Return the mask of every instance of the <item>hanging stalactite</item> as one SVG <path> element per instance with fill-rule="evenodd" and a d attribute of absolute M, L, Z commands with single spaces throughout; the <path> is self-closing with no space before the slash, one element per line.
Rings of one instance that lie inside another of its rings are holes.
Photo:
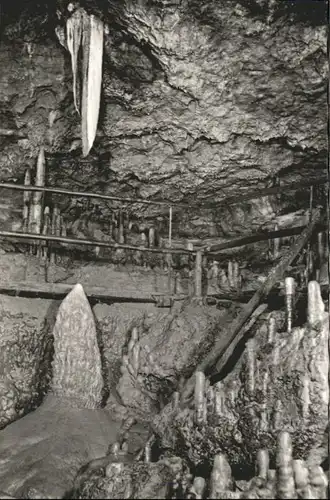
<path fill-rule="evenodd" d="M 68 49 L 71 55 L 71 62 L 73 78 L 73 90 L 74 104 L 77 111 L 81 116 L 82 151 L 83 157 L 87 156 L 94 142 L 99 116 L 102 76 L 103 48 L 103 42 L 104 26 L 102 21 L 93 15 L 88 15 L 84 9 L 78 7 L 68 19 L 66 23 L 66 39 L 65 44 L 60 34 L 63 32 L 57 28 L 56 33 L 61 44 Z M 82 50 L 82 66 L 81 77 L 79 80 L 79 57 L 80 47 Z"/>
<path fill-rule="evenodd" d="M 87 156 L 93 144 L 96 135 L 99 113 L 102 78 L 103 42 L 103 22 L 93 15 L 88 16 L 84 16 L 83 33 L 82 39 L 83 49 L 82 106 L 81 109 L 82 120 L 81 124 L 82 128 L 82 135 L 83 157 Z"/>
<path fill-rule="evenodd" d="M 73 88 L 74 104 L 77 111 L 80 115 L 80 103 L 79 94 L 80 90 L 79 83 L 79 79 L 77 79 L 78 69 L 78 55 L 81 44 L 82 36 L 83 19 L 83 15 L 84 11 L 81 9 L 77 9 L 69 19 L 67 20 L 66 27 L 67 47 L 71 55 L 71 60 L 73 80 Z"/>

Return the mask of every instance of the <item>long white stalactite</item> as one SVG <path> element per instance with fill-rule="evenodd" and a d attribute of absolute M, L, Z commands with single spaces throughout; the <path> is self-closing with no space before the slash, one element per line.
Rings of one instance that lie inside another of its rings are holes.
<path fill-rule="evenodd" d="M 59 28 L 55 31 L 61 44 L 69 50 L 71 57 L 71 62 L 73 78 L 73 90 L 74 104 L 77 111 L 81 116 L 82 153 L 84 158 L 88 155 L 93 145 L 95 138 L 98 124 L 101 94 L 102 76 L 103 50 L 104 23 L 94 15 L 88 15 L 84 9 L 78 8 L 66 22 L 66 41 L 63 40 L 63 31 Z M 81 85 L 78 77 L 79 71 L 79 57 L 80 47 L 82 50 L 82 66 Z"/>
<path fill-rule="evenodd" d="M 76 110 L 80 115 L 80 103 L 79 105 L 77 94 L 79 95 L 79 88 L 77 88 L 78 83 L 77 79 L 78 67 L 78 55 L 81 44 L 82 39 L 82 35 L 83 13 L 81 9 L 77 9 L 73 14 L 67 21 L 66 26 L 67 47 L 71 55 L 71 60 L 73 79 L 73 90 L 74 102 Z"/>
<path fill-rule="evenodd" d="M 83 70 L 82 93 L 82 122 L 81 120 L 82 132 L 83 158 L 87 156 L 93 144 L 96 134 L 99 115 L 101 91 L 102 79 L 103 43 L 103 22 L 93 15 L 84 18 L 83 37 L 82 43 L 83 49 Z"/>

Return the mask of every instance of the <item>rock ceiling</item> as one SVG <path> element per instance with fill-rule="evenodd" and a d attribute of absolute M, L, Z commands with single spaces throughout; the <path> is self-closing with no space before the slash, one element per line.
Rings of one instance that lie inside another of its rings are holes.
<path fill-rule="evenodd" d="M 234 231 L 240 233 L 273 217 L 292 195 L 266 199 L 202 214 L 198 204 L 219 201 L 276 184 L 317 178 L 324 175 L 327 150 L 327 80 L 328 76 L 326 2 L 309 2 L 298 8 L 297 3 L 259 0 L 238 3 L 234 1 L 141 0 L 133 2 L 84 2 L 84 8 L 102 18 L 106 25 L 100 119 L 94 146 L 86 159 L 81 156 L 80 120 L 73 103 L 70 55 L 59 43 L 55 35 L 55 27 L 63 24 L 68 15 L 67 2 L 49 3 L 27 2 L 18 19 L 14 12 L 15 2 L 3 7 L 3 24 L 0 63 L 3 70 L 0 76 L 0 114 L 4 128 L 17 130 L 22 137 L 1 137 L 0 166 L 1 180 L 22 180 L 27 165 L 34 166 L 40 145 L 45 147 L 50 184 L 73 189 L 88 189 L 115 195 L 134 196 L 191 203 L 192 207 L 187 213 L 175 211 L 174 220 L 196 220 L 195 227 L 214 221 L 216 234 Z M 146 216 L 159 215 L 159 207 L 140 210 L 139 214 Z M 301 204 L 308 207 L 308 191 Z"/>

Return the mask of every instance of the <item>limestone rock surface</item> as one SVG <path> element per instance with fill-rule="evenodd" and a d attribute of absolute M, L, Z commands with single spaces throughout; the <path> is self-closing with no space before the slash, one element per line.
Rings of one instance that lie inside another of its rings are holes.
<path fill-rule="evenodd" d="M 51 330 L 54 320 L 54 305 L 51 301 L 36 299 L 32 308 L 30 299 L 16 298 L 0 295 L 0 394 L 0 429 L 38 405 L 47 389 L 50 377 L 50 364 L 52 353 L 52 345 Z"/>
<path fill-rule="evenodd" d="M 187 202 L 191 207 L 174 209 L 172 229 L 182 236 L 205 236 L 242 233 L 265 222 L 277 213 L 279 206 L 289 206 L 293 200 L 284 191 L 277 197 L 267 197 L 261 204 L 253 201 L 226 206 L 218 206 L 226 198 L 276 184 L 316 178 L 324 174 L 327 145 L 326 91 L 327 87 L 327 22 L 325 2 L 318 2 L 317 17 L 303 15 L 292 1 L 282 7 L 280 2 L 216 2 L 211 0 L 174 2 L 157 1 L 119 2 L 111 0 L 102 6 L 96 2 L 87 2 L 86 8 L 102 18 L 107 26 L 104 49 L 102 108 L 95 145 L 88 158 L 82 160 L 79 117 L 74 108 L 69 55 L 54 36 L 46 35 L 48 29 L 54 33 L 56 25 L 62 26 L 69 13 L 63 4 L 46 3 L 37 14 L 30 5 L 17 16 L 3 12 L 5 25 L 0 53 L 2 71 L 0 85 L 0 110 L 3 126 L 21 134 L 3 137 L 0 158 L 0 180 L 23 179 L 26 166 L 34 167 L 40 145 L 45 147 L 49 183 L 63 187 L 95 190 L 109 194 Z M 138 218 L 160 216 L 167 222 L 168 208 L 135 204 L 131 208 Z M 83 208 L 82 199 L 67 201 L 57 198 L 71 221 L 75 210 Z M 109 205 L 100 202 L 100 209 L 105 219 L 109 217 Z M 308 206 L 308 192 L 296 204 Z M 315 1 L 308 7 L 315 15 Z M 206 202 L 211 206 L 202 210 L 200 205 Z"/>

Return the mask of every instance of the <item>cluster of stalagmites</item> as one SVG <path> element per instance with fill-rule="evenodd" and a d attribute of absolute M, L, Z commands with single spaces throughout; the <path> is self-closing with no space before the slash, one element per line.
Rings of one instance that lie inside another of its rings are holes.
<path fill-rule="evenodd" d="M 188 405 L 182 405 L 179 394 L 174 394 L 172 403 L 166 406 L 153 422 L 154 428 L 164 447 L 174 450 L 184 442 L 184 456 L 197 466 L 219 451 L 225 452 L 231 464 L 244 462 L 252 464 L 256 452 L 262 446 L 269 448 L 270 454 L 275 454 L 276 433 L 284 429 L 291 433 L 295 451 L 297 458 L 313 460 L 307 453 L 312 449 L 321 448 L 322 437 L 328 421 L 328 404 L 329 400 L 328 373 L 329 364 L 328 345 L 329 326 L 318 282 L 310 282 L 308 292 L 308 319 L 306 327 L 292 327 L 287 317 L 288 331 L 276 331 L 276 321 L 280 327 L 281 313 L 270 315 L 268 325 L 262 325 L 254 337 L 247 342 L 245 352 L 234 369 L 225 379 L 211 385 L 202 372 L 196 373 L 195 395 Z"/>
<path fill-rule="evenodd" d="M 268 467 L 270 466 L 268 449 L 259 450 L 256 457 L 256 476 L 248 481 L 242 480 L 235 480 L 232 476 L 230 466 L 224 455 L 220 454 L 215 456 L 209 484 L 209 489 L 207 497 L 200 496 L 195 498 L 235 498 L 250 499 L 254 498 L 269 499 L 276 498 L 280 499 L 291 498 L 327 498 L 328 479 L 321 466 L 308 466 L 304 460 L 293 458 L 291 438 L 289 432 L 280 432 L 277 437 L 276 446 L 276 457 L 273 468 Z"/>
<path fill-rule="evenodd" d="M 184 460 L 178 457 L 164 457 L 154 463 L 150 462 L 150 451 L 146 445 L 143 456 L 144 462 L 128 460 L 117 445 L 118 451 L 96 470 L 90 470 L 88 474 L 82 475 L 76 482 L 77 487 L 73 494 L 73 498 L 153 498 L 222 499 L 230 498 L 235 499 L 268 499 L 305 498 L 323 499 L 327 498 L 328 477 L 320 465 L 310 465 L 302 459 L 294 459 L 290 434 L 284 431 L 278 433 L 276 441 L 276 454 L 271 468 L 268 449 L 259 449 L 255 458 L 255 476 L 247 480 L 238 480 L 233 476 L 231 467 L 225 455 L 220 453 L 210 458 L 211 470 L 206 477 L 196 476 L 192 474 Z"/>

